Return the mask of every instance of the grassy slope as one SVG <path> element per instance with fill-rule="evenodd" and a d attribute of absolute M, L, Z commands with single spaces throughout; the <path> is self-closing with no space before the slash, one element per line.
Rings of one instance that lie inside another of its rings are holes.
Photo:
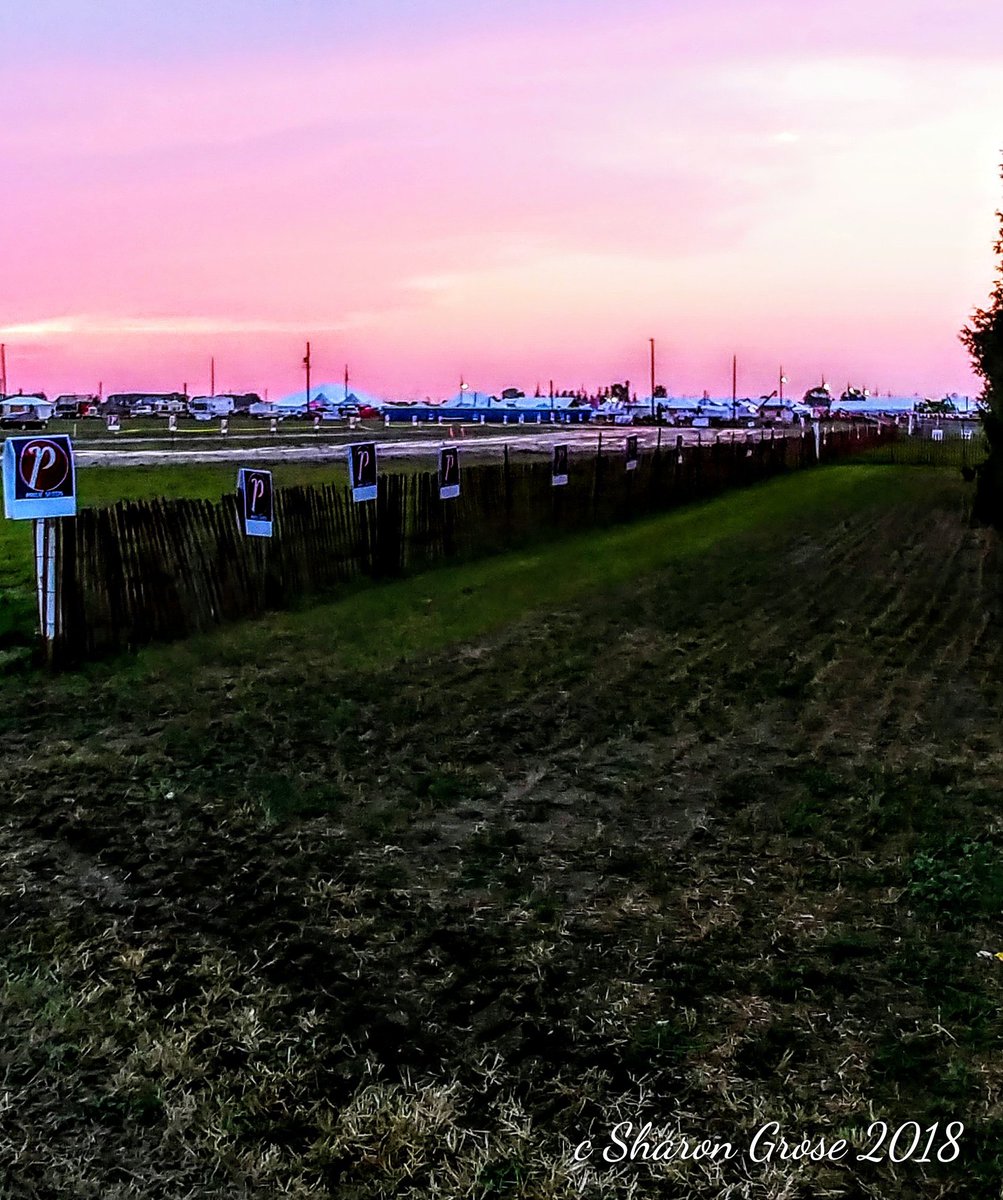
<path fill-rule="evenodd" d="M 224 1195 L 572 1196 L 567 1146 L 618 1118 L 641 1118 L 739 1142 L 763 1121 L 854 1136 L 870 1118 L 969 1123 L 960 1164 L 680 1165 L 597 1170 L 585 1194 L 626 1196 L 635 1173 L 642 1195 L 747 1196 L 996 1196 L 1000 1166 L 999 963 L 975 955 L 995 943 L 1000 904 L 999 563 L 989 536 L 963 528 L 958 487 L 942 474 L 855 466 L 796 476 L 642 524 L 395 584 L 60 680 L 5 685 L 0 788 L 9 800 L 0 839 L 0 886 L 16 914 L 7 932 L 0 1009 L 6 1084 L 16 1097 L 0 1139 L 18 1195 Z"/>
<path fill-rule="evenodd" d="M 233 662 L 264 661 L 272 654 L 286 656 L 293 638 L 308 659 L 321 654 L 339 668 L 379 667 L 395 657 L 407 658 L 492 631 L 537 608 L 570 603 L 579 596 L 628 584 L 639 574 L 704 554 L 727 538 L 781 528 L 792 520 L 828 523 L 865 505 L 888 502 L 909 484 L 908 477 L 881 467 L 846 467 L 827 470 L 823 485 L 818 474 L 802 473 L 780 482 L 750 489 L 658 517 L 455 568 L 445 568 L 409 580 L 376 587 L 364 582 L 356 594 L 335 604 L 296 613 L 277 613 L 264 623 L 244 623 L 180 645 L 150 649 L 137 662 L 140 671 L 154 662 L 183 677 L 197 664 L 220 655 Z"/>

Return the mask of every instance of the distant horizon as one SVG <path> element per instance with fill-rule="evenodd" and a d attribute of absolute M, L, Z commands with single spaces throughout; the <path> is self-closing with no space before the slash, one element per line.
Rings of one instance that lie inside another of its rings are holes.
<path fill-rule="evenodd" d="M 64 376 L 58 384 L 16 380 L 16 354 L 6 345 L 8 394 L 43 392 L 50 396 L 60 394 L 170 393 L 187 391 L 188 395 L 267 393 L 273 397 L 289 395 L 305 389 L 304 377 L 288 386 L 254 386 L 244 375 L 239 386 L 228 386 L 217 377 L 215 392 L 211 392 L 207 374 L 205 385 L 197 379 L 173 380 L 161 374 L 152 382 L 142 382 L 127 375 L 125 383 L 115 383 L 115 376 L 101 377 L 91 386 L 72 376 Z M 837 395 L 848 387 L 868 390 L 871 395 L 942 397 L 955 394 L 975 399 L 982 391 L 982 382 L 972 374 L 960 384 L 930 388 L 882 386 L 851 378 L 835 385 L 828 373 L 820 373 L 801 384 L 785 369 L 785 398 L 797 398 L 826 379 Z M 453 384 L 430 388 L 390 389 L 379 386 L 368 379 L 354 380 L 350 372 L 349 387 L 385 399 L 442 399 L 459 393 L 462 375 Z M 575 383 L 553 380 L 554 393 L 583 391 L 594 395 L 615 383 L 630 382 L 631 393 L 648 397 L 651 393 L 650 377 L 642 383 L 623 374 L 598 380 L 578 379 Z M 535 381 L 529 384 L 506 375 L 497 377 L 502 383 L 482 378 L 468 387 L 472 393 L 499 395 L 505 388 L 518 387 L 528 396 L 534 395 L 538 385 Z M 731 397 L 731 385 L 714 387 L 691 383 L 677 387 L 666 384 L 656 370 L 656 386 L 665 387 L 672 398 L 699 397 L 706 391 L 716 398 Z M 761 389 L 744 389 L 740 380 L 737 392 L 738 398 L 758 399 L 777 388 L 777 379 L 763 377 Z M 310 385 L 313 390 L 345 387 L 342 379 L 332 377 Z M 541 395 L 549 396 L 550 377 L 539 381 Z"/>
<path fill-rule="evenodd" d="M 52 389 L 40 387 L 11 389 L 9 377 L 7 398 L 44 392 L 50 401 L 60 395 L 147 395 L 188 394 L 188 398 L 255 394 L 270 401 L 279 400 L 305 392 L 305 384 L 273 394 L 270 389 L 216 387 L 214 391 L 191 388 L 186 380 L 179 386 L 166 385 L 161 387 L 126 386 L 93 388 L 67 387 Z M 837 399 L 848 389 L 866 390 L 868 399 L 888 398 L 901 400 L 959 398 L 976 402 L 980 391 L 963 392 L 953 389 L 935 391 L 875 389 L 850 381 L 838 385 L 827 379 L 833 398 Z M 349 378 L 348 393 L 381 400 L 406 402 L 428 400 L 435 403 L 459 396 L 459 386 L 450 392 L 395 394 L 354 382 Z M 550 380 L 540 388 L 538 398 L 536 384 L 528 387 L 512 381 L 494 387 L 468 383 L 464 393 L 469 397 L 501 396 L 502 391 L 512 388 L 520 389 L 526 398 L 550 399 Z M 731 391 L 714 391 L 706 387 L 688 390 L 668 390 L 664 400 L 731 401 Z M 553 397 L 583 392 L 592 398 L 622 379 L 597 384 L 582 383 L 572 386 L 554 382 Z M 315 397 L 322 393 L 335 400 L 344 393 L 344 380 L 323 379 L 311 382 L 311 394 Z M 822 379 L 802 387 L 792 386 L 789 379 L 785 382 L 784 400 L 799 401 L 809 391 L 821 385 Z M 743 391 L 739 387 L 735 397 L 738 401 L 759 401 L 770 398 L 770 392 Z M 631 385 L 631 395 L 639 401 L 652 399 L 650 384 L 642 388 Z"/>
<path fill-rule="evenodd" d="M 798 394 L 826 378 L 900 395 L 979 394 L 959 331 L 992 290 L 1000 181 L 998 14 L 981 1 L 851 0 L 816 10 L 796 0 L 632 0 L 614 7 L 596 0 L 470 0 L 380 0 L 352 9 L 304 0 L 178 0 L 168 8 L 114 0 L 8 0 L 0 12 L 6 59 L 0 142 L 5 168 L 1 325 L 10 391 L 208 390 L 210 356 L 215 356 L 217 390 L 285 394 L 302 387 L 303 342 L 311 340 L 316 373 L 338 379 L 346 365 L 367 391 L 404 397 L 450 396 L 464 377 L 491 387 L 596 387 L 627 378 L 639 395 L 648 389 L 648 338 L 657 340 L 657 380 L 675 394 L 731 394 L 731 354 L 738 354 L 740 392 L 768 394 L 782 366 Z"/>

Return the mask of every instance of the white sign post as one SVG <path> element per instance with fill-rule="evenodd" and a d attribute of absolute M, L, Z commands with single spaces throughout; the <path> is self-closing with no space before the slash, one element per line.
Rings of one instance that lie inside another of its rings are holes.
<path fill-rule="evenodd" d="M 55 533 L 53 518 L 42 518 L 33 520 L 35 551 L 36 592 L 39 618 L 39 629 L 47 647 L 51 647 L 56 634 L 56 598 Z"/>

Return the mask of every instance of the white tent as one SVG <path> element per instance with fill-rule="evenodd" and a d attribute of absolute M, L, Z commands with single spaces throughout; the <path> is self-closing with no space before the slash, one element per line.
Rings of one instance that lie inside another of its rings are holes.
<path fill-rule="evenodd" d="M 490 407 L 498 402 L 496 396 L 489 392 L 468 386 L 442 402 L 445 406 L 454 407 Z"/>
<path fill-rule="evenodd" d="M 319 410 L 334 409 L 346 403 L 344 381 L 333 382 L 328 381 L 310 385 L 310 408 Z M 279 412 L 293 410 L 306 410 L 307 396 L 305 388 L 279 398 L 273 402 Z M 387 401 L 371 393 L 349 384 L 347 403 L 377 407 L 382 407 Z"/>

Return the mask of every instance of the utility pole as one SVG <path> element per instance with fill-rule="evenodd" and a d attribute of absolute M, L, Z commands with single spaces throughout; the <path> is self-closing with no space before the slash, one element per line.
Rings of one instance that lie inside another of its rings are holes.
<path fill-rule="evenodd" d="M 732 420 L 734 424 L 737 420 L 737 355 L 733 354 L 732 369 Z"/>
<path fill-rule="evenodd" d="M 349 371 L 347 363 L 344 370 L 344 398 L 346 403 L 347 403 L 349 391 Z"/>
<path fill-rule="evenodd" d="M 650 348 L 650 369 L 651 401 L 651 416 L 655 417 L 655 338 L 649 338 Z"/>
<path fill-rule="evenodd" d="M 0 344 L 0 397 L 5 397 L 7 393 L 7 382 L 6 369 L 5 348 L 5 344 Z"/>
<path fill-rule="evenodd" d="M 779 400 L 782 405 L 783 402 L 783 391 L 784 383 L 787 381 L 783 370 L 782 364 L 779 371 L 779 387 L 778 391 L 779 395 Z"/>
<path fill-rule="evenodd" d="M 214 362 L 214 356 L 211 359 L 211 364 L 210 395 L 215 397 L 215 385 Z"/>
<path fill-rule="evenodd" d="M 306 352 L 303 360 L 303 364 L 305 368 L 306 378 L 306 408 L 308 413 L 310 410 L 310 369 L 311 365 L 310 342 L 306 342 Z"/>

